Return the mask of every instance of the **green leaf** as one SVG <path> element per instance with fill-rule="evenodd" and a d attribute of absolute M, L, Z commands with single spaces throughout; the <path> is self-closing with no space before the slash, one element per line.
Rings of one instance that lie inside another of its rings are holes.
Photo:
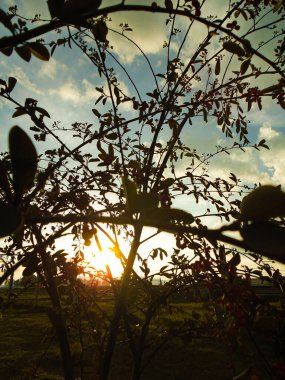
<path fill-rule="evenodd" d="M 178 209 L 174 208 L 158 208 L 151 211 L 151 218 L 154 223 L 158 222 L 163 224 L 168 223 L 174 224 L 178 223 L 181 224 L 186 225 L 190 224 L 194 222 L 194 217 L 189 213 L 183 210 Z"/>
<path fill-rule="evenodd" d="M 92 109 L 92 111 L 95 115 L 96 116 L 99 118 L 100 118 L 101 114 L 97 109 Z"/>
<path fill-rule="evenodd" d="M 92 29 L 92 33 L 93 33 L 95 39 L 101 42 L 106 42 L 106 40 L 108 32 L 108 28 L 106 24 L 103 20 L 101 20 L 97 22 Z"/>
<path fill-rule="evenodd" d="M 264 222 L 255 222 L 249 225 L 244 226 L 240 231 L 241 235 L 246 243 L 252 251 L 257 251 L 262 253 L 269 258 L 280 262 L 285 263 L 285 228 L 281 227 L 273 222 L 266 221 Z"/>
<path fill-rule="evenodd" d="M 175 179 L 171 178 L 166 178 L 166 179 L 162 181 L 161 186 L 163 188 L 168 188 L 173 185 L 173 184 L 175 181 Z"/>
<path fill-rule="evenodd" d="M 44 61 L 49 61 L 50 57 L 50 54 L 47 48 L 42 44 L 38 42 L 29 42 L 31 43 L 27 43 L 27 45 L 33 55 L 37 58 Z"/>
<path fill-rule="evenodd" d="M 39 268 L 39 259 L 35 256 L 33 256 L 25 262 L 23 266 L 25 267 L 22 274 L 24 276 L 30 276 L 34 274 Z"/>
<path fill-rule="evenodd" d="M 15 112 L 13 113 L 12 118 L 18 117 L 23 115 L 26 114 L 27 114 L 27 112 L 25 108 L 23 107 L 17 107 Z"/>
<path fill-rule="evenodd" d="M 245 54 L 245 52 L 241 46 L 236 43 L 232 41 L 227 41 L 223 43 L 223 48 L 229 52 L 240 56 L 244 56 Z"/>
<path fill-rule="evenodd" d="M 50 117 L 50 116 L 48 112 L 44 109 L 40 107 L 36 107 L 33 109 L 38 112 L 44 116 L 48 117 L 49 119 Z"/>
<path fill-rule="evenodd" d="M 246 196 L 243 199 L 241 203 L 241 216 L 242 220 L 260 221 L 279 216 L 285 216 L 285 193 L 281 191 L 281 189 L 278 185 L 277 187 L 270 185 L 265 185 L 260 187 L 259 187 L 254 190 Z"/>
<path fill-rule="evenodd" d="M 17 82 L 17 79 L 13 77 L 9 77 L 8 79 L 8 83 L 7 90 L 8 92 L 12 92 L 12 91 L 14 88 Z"/>
<path fill-rule="evenodd" d="M 107 135 L 106 136 L 107 139 L 112 140 L 116 140 L 118 137 L 117 133 L 113 132 L 114 133 L 111 133 Z"/>
<path fill-rule="evenodd" d="M 240 254 L 238 253 L 234 254 L 233 256 L 228 263 L 230 265 L 228 266 L 233 266 L 235 267 L 239 265 L 241 261 Z"/>
<path fill-rule="evenodd" d="M 21 214 L 14 205 L 6 203 L 0 201 L 0 237 L 4 237 L 13 233 L 17 231 L 21 226 L 23 222 L 23 219 Z"/>
<path fill-rule="evenodd" d="M 9 47 L 2 48 L 1 51 L 4 55 L 9 56 L 13 53 L 13 47 L 11 46 L 7 46 Z"/>
<path fill-rule="evenodd" d="M 136 208 L 137 192 L 137 188 L 136 184 L 132 181 L 125 177 L 123 177 L 123 185 L 126 199 L 127 203 L 127 208 L 132 214 Z"/>
<path fill-rule="evenodd" d="M 27 62 L 29 62 L 31 58 L 31 51 L 27 45 L 21 45 L 23 46 L 19 46 L 15 47 L 15 50 L 18 55 L 24 60 Z"/>
<path fill-rule="evenodd" d="M 244 61 L 242 63 L 240 67 L 240 71 L 241 75 L 244 75 L 248 69 L 250 65 L 251 61 L 250 57 L 249 59 L 247 59 Z"/>
<path fill-rule="evenodd" d="M 173 4 L 171 0 L 165 0 L 165 3 L 164 1 L 166 9 L 171 10 L 169 11 L 173 10 Z"/>
<path fill-rule="evenodd" d="M 219 58 L 216 62 L 215 69 L 215 75 L 219 75 L 220 73 L 220 66 L 221 68 L 220 64 L 220 60 Z"/>
<path fill-rule="evenodd" d="M 150 209 L 154 209 L 154 208 L 158 207 L 159 199 L 157 194 L 155 193 L 141 193 L 136 196 L 135 208 L 135 212 L 139 212 L 146 211 Z"/>
<path fill-rule="evenodd" d="M 50 14 L 52 18 L 60 16 L 61 10 L 61 2 L 59 2 L 56 0 L 47 0 L 48 7 Z"/>
<path fill-rule="evenodd" d="M 20 199 L 25 191 L 32 187 L 34 182 L 34 178 L 37 170 L 37 153 L 33 143 L 27 134 L 18 126 L 14 126 L 10 132 L 9 137 L 9 146 L 12 165 L 13 181 L 14 188 L 17 198 Z"/>

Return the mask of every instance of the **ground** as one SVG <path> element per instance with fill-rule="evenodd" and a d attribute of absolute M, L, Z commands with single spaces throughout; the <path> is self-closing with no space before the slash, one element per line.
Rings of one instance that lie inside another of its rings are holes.
<path fill-rule="evenodd" d="M 146 368 L 142 376 L 142 380 L 156 379 L 160 380 L 204 380 L 208 379 L 223 380 L 232 379 L 240 373 L 248 368 L 248 373 L 241 379 L 251 379 L 252 374 L 258 374 L 262 380 L 267 379 L 267 361 L 277 360 L 274 353 L 277 330 L 274 324 L 274 318 L 269 316 L 257 326 L 256 331 L 243 331 L 235 348 L 220 336 L 215 338 L 206 331 L 195 334 L 194 330 L 184 336 L 179 337 L 174 335 L 172 340 L 161 349 Z M 19 295 L 10 305 L 3 307 L 0 323 L 0 379 L 16 380 L 25 379 L 55 380 L 63 379 L 59 351 L 55 335 L 45 309 L 50 306 L 47 294 L 42 290 L 37 302 L 35 301 L 34 290 L 22 293 L 19 289 L 14 292 Z M 132 361 L 126 341 L 121 341 L 117 343 L 111 378 L 112 380 L 131 379 L 131 365 Z M 81 357 L 81 362 L 85 368 L 82 373 L 78 362 L 76 368 L 77 376 L 85 380 L 97 379 L 94 375 L 97 359 L 93 345 L 90 341 Z M 185 303 L 179 302 L 178 307 L 192 312 L 203 319 L 207 312 L 208 305 L 204 303 Z M 173 313 L 163 323 L 174 325 L 179 322 L 179 316 Z M 78 361 L 77 344 L 73 336 L 71 344 L 75 362 Z M 101 304 L 109 313 L 112 305 L 112 300 L 105 301 Z M 6 291 L 1 289 L 1 294 L 5 304 Z M 149 353 L 146 351 L 144 359 L 147 363 Z"/>

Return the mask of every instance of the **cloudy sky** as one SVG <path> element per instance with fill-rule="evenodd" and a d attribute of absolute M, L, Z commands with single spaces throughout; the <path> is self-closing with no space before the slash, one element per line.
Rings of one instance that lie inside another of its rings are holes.
<path fill-rule="evenodd" d="M 14 54 L 10 58 L 0 54 L 0 78 L 6 79 L 10 76 L 16 77 L 18 82 L 13 94 L 21 102 L 28 97 L 37 99 L 39 106 L 47 109 L 51 117 L 48 123 L 60 120 L 62 125 L 68 127 L 73 121 L 93 123 L 96 125 L 96 119 L 91 111 L 98 96 L 95 87 L 102 84 L 97 71 L 77 48 L 58 47 L 48 63 L 32 58 L 31 63 L 26 63 Z M 284 111 L 268 98 L 261 111 L 255 105 L 248 114 L 249 124 L 249 138 L 253 143 L 265 138 L 271 150 L 246 149 L 244 153 L 238 150 L 234 151 L 230 155 L 222 154 L 213 159 L 209 168 L 211 175 L 227 179 L 233 171 L 244 183 L 278 184 L 285 185 L 285 159 L 284 154 L 285 138 Z M 126 33 L 146 54 L 156 74 L 165 71 L 167 59 L 167 49 L 163 48 L 163 43 L 169 39 L 169 29 L 165 26 L 166 16 L 130 12 L 125 14 L 119 13 L 110 16 L 108 26 L 116 31 L 121 23 L 127 23 L 134 31 Z M 111 53 L 115 56 L 135 80 L 137 86 L 142 94 L 154 89 L 155 83 L 148 64 L 137 47 L 132 43 L 113 31 L 109 31 L 108 38 L 112 47 Z M 214 152 L 217 145 L 225 146 L 232 145 L 233 141 L 228 141 L 215 121 L 210 119 L 206 125 L 201 119 L 196 122 L 183 133 L 183 140 L 199 152 Z M 14 105 L 0 100 L 0 124 L 1 150 L 7 149 L 7 135 L 11 126 L 16 123 L 28 130 L 31 125 L 30 120 L 25 116 L 16 120 L 11 118 L 14 111 Z M 40 14 L 42 19 L 50 18 L 45 0 L 1 0 L 1 8 L 5 10 L 17 3 L 18 13 L 26 17 L 32 17 L 36 14 Z M 181 59 L 186 61 L 208 32 L 205 26 L 197 24 L 186 41 L 180 55 Z M 219 13 L 219 19 L 226 12 L 228 1 L 223 0 L 217 1 L 209 0 L 204 14 L 211 15 Z M 134 88 L 124 73 L 113 60 L 114 67 L 118 70 L 118 76 L 121 88 L 131 97 L 134 93 Z M 276 84 L 276 78 L 268 76 L 259 81 L 261 87 Z M 170 53 L 174 56 L 179 49 L 181 39 L 173 38 Z M 177 17 L 177 27 L 183 31 L 187 28 L 189 20 Z M 55 32 L 51 32 L 45 37 L 46 43 L 62 37 Z M 251 43 L 255 48 L 264 37 L 260 34 L 252 36 Z M 132 117 L 132 108 L 127 105 L 122 110 L 127 119 Z M 263 48 L 262 52 L 269 55 L 274 47 L 272 43 Z M 219 47 L 218 37 L 210 47 L 214 53 Z M 153 1 L 126 1 L 126 3 L 151 4 Z M 177 202 L 177 206 L 187 209 L 182 199 Z M 165 241 L 165 247 L 169 246 L 171 239 L 169 236 Z M 111 0 L 103 3 L 111 5 L 119 2 Z M 72 145 L 72 138 L 66 136 L 68 142 Z M 262 62 L 256 60 L 255 64 L 263 66 Z M 241 20 L 241 33 L 245 27 Z M 193 87 L 201 84 L 194 82 Z M 7 33 L 2 28 L 0 33 Z M 111 62 L 110 56 L 107 62 Z"/>

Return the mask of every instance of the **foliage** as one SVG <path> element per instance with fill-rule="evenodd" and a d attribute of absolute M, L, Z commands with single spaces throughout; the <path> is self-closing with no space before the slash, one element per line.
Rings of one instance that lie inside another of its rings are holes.
<path fill-rule="evenodd" d="M 94 344 L 98 353 L 98 371 L 102 380 L 108 379 L 116 343 L 120 339 L 127 339 L 133 363 L 132 379 L 140 379 L 149 361 L 144 355 L 151 345 L 152 354 L 177 334 L 186 337 L 185 326 L 164 325 L 160 317 L 163 310 L 172 310 L 168 300 L 175 294 L 203 286 L 216 301 L 215 310 L 220 331 L 217 337 L 221 338 L 223 331 L 230 343 L 243 326 L 251 324 L 255 316 L 254 299 L 247 280 L 251 276 L 263 276 L 264 271 L 277 282 L 283 282 L 279 274 L 262 261 L 262 255 L 284 263 L 284 194 L 280 187 L 265 185 L 254 189 L 240 201 L 240 197 L 249 186 L 241 183 L 232 172 L 229 180 L 211 177 L 206 167 L 214 156 L 247 149 L 269 149 L 264 140 L 252 144 L 248 137 L 248 122 L 244 110 L 257 106 L 261 111 L 263 100 L 270 98 L 284 109 L 284 32 L 279 26 L 284 17 L 284 1 L 230 1 L 224 19 L 203 14 L 206 1 L 168 1 L 146 5 L 129 5 L 124 3 L 103 8 L 100 1 L 60 1 L 48 0 L 51 20 L 30 29 L 27 20 L 17 14 L 17 6 L 0 12 L 0 22 L 9 35 L 0 39 L 0 51 L 8 57 L 15 53 L 30 66 L 32 56 L 45 62 L 60 49 L 78 49 L 98 72 L 97 99 L 93 110 L 96 124 L 74 122 L 69 129 L 73 145 L 65 138 L 67 130 L 58 123 L 49 124 L 50 114 L 31 97 L 20 102 L 13 93 L 18 81 L 13 77 L 0 79 L 0 96 L 16 106 L 12 117 L 29 116 L 33 124 L 31 129 L 36 144 L 25 130 L 15 125 L 9 133 L 9 153 L 3 153 L 0 163 L 0 236 L 6 236 L 2 246 L 3 268 L 2 283 L 22 265 L 24 276 L 36 275 L 49 294 L 51 305 L 47 312 L 59 341 L 66 380 L 75 378 L 68 326 L 73 326 L 78 333 L 78 343 L 83 346 L 82 333 L 87 320 L 94 328 Z M 120 30 L 112 30 L 111 14 L 132 10 L 138 12 L 149 12 L 166 15 L 166 27 L 170 27 L 168 40 L 164 45 L 167 59 L 164 72 L 157 73 L 140 47 L 134 42 L 149 66 L 154 86 L 142 92 L 113 51 L 108 39 L 111 33 L 116 33 L 129 42 L 132 29 L 128 24 L 120 24 Z M 186 142 L 185 130 L 200 118 L 215 120 L 222 132 L 232 143 L 227 147 L 218 146 L 215 152 L 200 154 Z M 106 272 L 89 270 L 84 263 L 83 244 L 90 245 L 93 238 L 101 251 L 99 231 L 108 238 L 124 269 L 121 281 L 116 281 L 107 267 Z M 110 284 L 116 305 L 110 317 L 80 281 L 82 273 L 94 280 L 102 279 Z M 175 234 L 176 246 L 171 253 L 159 247 L 144 255 L 138 250 L 143 243 L 142 231 L 146 226 L 156 228 L 155 237 L 165 231 Z M 195 23 L 207 26 L 207 34 L 190 57 L 182 58 L 182 49 Z M 204 201 L 209 205 L 201 216 L 171 206 L 179 196 L 186 196 L 187 210 Z M 56 248 L 56 240 L 71 233 L 76 247 L 74 257 L 70 259 L 65 251 Z M 271 31 L 270 36 L 258 47 L 253 46 L 251 35 L 260 30 Z M 119 70 L 125 74 L 134 91 L 130 95 L 119 82 Z M 209 229 L 204 220 L 214 214 L 223 225 L 216 229 Z M 275 40 L 274 56 L 263 55 L 259 48 Z M 258 270 L 240 266 L 241 255 L 252 258 Z M 275 83 L 269 87 L 260 88 L 258 84 L 265 75 L 271 75 Z M 130 253 L 122 252 L 119 241 L 122 234 L 130 243 Z M 51 30 L 57 30 L 60 38 L 48 43 L 44 40 Z M 188 22 L 184 32 L 175 26 L 183 18 Z M 153 283 L 155 277 L 168 281 L 157 288 Z M 229 236 L 226 231 L 240 232 L 241 239 Z M 128 118 L 123 110 L 127 105 L 134 116 Z M 171 48 L 178 40 L 180 45 L 175 54 Z M 161 338 L 160 342 L 152 339 L 154 330 Z M 273 18 L 257 27 L 268 14 Z M 159 269 L 154 272 L 151 264 L 159 262 Z M 32 23 L 42 21 L 36 15 Z M 256 58 L 264 63 L 257 67 Z M 134 266 L 138 261 L 140 272 Z"/>

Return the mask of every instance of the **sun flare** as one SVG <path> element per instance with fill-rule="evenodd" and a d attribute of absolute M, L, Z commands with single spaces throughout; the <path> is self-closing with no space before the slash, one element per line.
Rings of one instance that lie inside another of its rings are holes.
<path fill-rule="evenodd" d="M 120 259 L 116 256 L 112 246 L 102 239 L 100 239 L 100 243 L 103 249 L 100 251 L 96 243 L 94 238 L 92 238 L 90 246 L 85 246 L 83 252 L 84 250 L 84 254 L 86 265 L 87 263 L 87 268 L 93 268 L 97 271 L 101 271 L 106 272 L 106 267 L 108 266 L 114 278 L 118 278 L 122 276 L 123 268 Z"/>

